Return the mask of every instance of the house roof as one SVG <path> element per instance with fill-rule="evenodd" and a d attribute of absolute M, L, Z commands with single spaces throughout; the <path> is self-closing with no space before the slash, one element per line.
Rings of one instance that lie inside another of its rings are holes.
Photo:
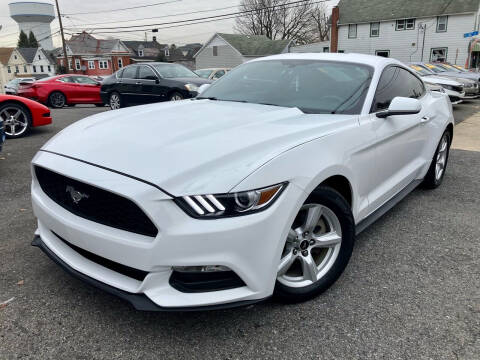
<path fill-rule="evenodd" d="M 135 52 L 137 52 L 139 48 L 142 44 L 143 48 L 155 48 L 162 49 L 168 46 L 167 44 L 161 44 L 155 41 L 122 41 L 127 47 Z"/>
<path fill-rule="evenodd" d="M 231 34 L 218 33 L 218 35 L 226 41 L 243 55 L 246 56 L 261 56 L 272 55 L 282 53 L 284 49 L 288 46 L 291 40 L 272 40 L 264 35 L 253 35 Z"/>
<path fill-rule="evenodd" d="M 384 20 L 390 20 L 406 18 L 416 18 L 443 15 L 478 12 L 480 0 L 397 0 L 341 0 L 338 4 L 340 17 L 339 24 L 344 24 L 363 23 Z"/>
<path fill-rule="evenodd" d="M 115 46 L 119 43 L 119 39 L 97 39 L 91 35 L 85 32 L 83 32 L 77 35 L 74 35 L 66 42 L 73 54 L 108 54 L 112 52 Z"/>
<path fill-rule="evenodd" d="M 15 48 L 1 47 L 0 50 L 0 63 L 6 65 L 8 62 L 14 49 Z"/>
<path fill-rule="evenodd" d="M 28 64 L 32 63 L 38 50 L 38 48 L 27 48 L 19 47 L 17 49 Z"/>

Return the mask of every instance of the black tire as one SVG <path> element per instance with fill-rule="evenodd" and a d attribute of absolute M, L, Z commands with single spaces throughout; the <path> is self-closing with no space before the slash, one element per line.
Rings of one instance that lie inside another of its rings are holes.
<path fill-rule="evenodd" d="M 440 186 L 444 178 L 448 162 L 450 146 L 451 144 L 451 134 L 447 129 L 442 135 L 433 157 L 428 171 L 422 183 L 422 187 L 426 189 L 434 189 Z M 440 177 L 437 177 L 437 160 L 444 138 L 447 142 L 446 155 L 444 166 Z"/>
<path fill-rule="evenodd" d="M 113 110 L 119 109 L 125 107 L 126 105 L 122 99 L 121 95 L 117 92 L 112 92 L 109 96 L 109 107 Z"/>
<path fill-rule="evenodd" d="M 63 108 L 67 103 L 65 95 L 61 92 L 57 91 L 53 91 L 49 96 L 48 99 L 48 103 L 50 107 L 55 108 Z"/>
<path fill-rule="evenodd" d="M 22 111 L 22 118 L 25 117 L 25 121 L 27 122 L 25 130 L 20 133 L 15 135 L 11 134 L 7 134 L 7 131 L 11 131 L 10 125 L 7 130 L 7 126 L 5 126 L 5 132 L 6 138 L 13 139 L 22 137 L 26 135 L 30 132 L 32 124 L 32 117 L 29 109 L 25 106 L 18 103 L 5 103 L 0 106 L 0 113 L 4 118 L 3 112 L 6 110 L 14 115 L 14 112 L 18 110 Z"/>
<path fill-rule="evenodd" d="M 179 92 L 172 92 L 169 96 L 169 101 L 179 101 L 185 99 L 185 96 Z"/>
<path fill-rule="evenodd" d="M 319 204 L 328 208 L 335 214 L 339 221 L 342 233 L 340 249 L 337 258 L 329 270 L 322 277 L 312 284 L 304 287 L 289 287 L 277 280 L 275 285 L 274 296 L 281 301 L 289 303 L 293 303 L 305 301 L 317 296 L 327 290 L 341 275 L 349 262 L 353 250 L 355 239 L 355 226 L 354 219 L 349 204 L 340 193 L 329 187 L 319 187 L 306 199 L 305 204 Z"/>

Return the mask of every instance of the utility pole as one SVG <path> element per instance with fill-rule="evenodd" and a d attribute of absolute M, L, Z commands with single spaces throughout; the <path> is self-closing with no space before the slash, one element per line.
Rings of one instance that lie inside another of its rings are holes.
<path fill-rule="evenodd" d="M 64 65 L 66 70 L 68 70 L 68 59 L 67 54 L 65 41 L 63 28 L 61 16 L 59 8 L 58 0 L 55 0 L 56 6 L 60 29 L 61 35 L 62 44 L 65 63 Z"/>

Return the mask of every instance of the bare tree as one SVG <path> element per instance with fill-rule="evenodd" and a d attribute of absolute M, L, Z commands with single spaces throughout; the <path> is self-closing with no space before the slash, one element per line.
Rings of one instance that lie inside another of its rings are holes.
<path fill-rule="evenodd" d="M 301 44 L 316 41 L 326 35 L 319 36 L 315 20 L 320 14 L 323 8 L 314 6 L 314 0 L 297 1 L 287 0 L 242 0 L 240 7 L 240 11 L 246 12 L 236 19 L 236 30 L 242 34 L 257 35 L 264 35 L 271 39 L 289 39 Z"/>
<path fill-rule="evenodd" d="M 312 10 L 310 14 L 311 14 L 314 30 L 316 33 L 318 41 L 325 41 L 329 40 L 329 29 L 327 11 L 327 7 L 324 2 L 320 3 L 317 3 Z"/>

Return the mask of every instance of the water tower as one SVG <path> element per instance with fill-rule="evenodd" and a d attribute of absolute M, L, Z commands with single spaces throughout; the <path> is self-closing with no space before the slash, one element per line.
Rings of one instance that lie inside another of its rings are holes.
<path fill-rule="evenodd" d="M 28 35 L 32 30 L 41 47 L 47 50 L 53 50 L 53 44 L 50 23 L 55 19 L 54 8 L 52 4 L 44 2 L 35 2 L 20 1 L 9 3 L 10 15 L 19 25 L 19 29 L 24 31 Z"/>

